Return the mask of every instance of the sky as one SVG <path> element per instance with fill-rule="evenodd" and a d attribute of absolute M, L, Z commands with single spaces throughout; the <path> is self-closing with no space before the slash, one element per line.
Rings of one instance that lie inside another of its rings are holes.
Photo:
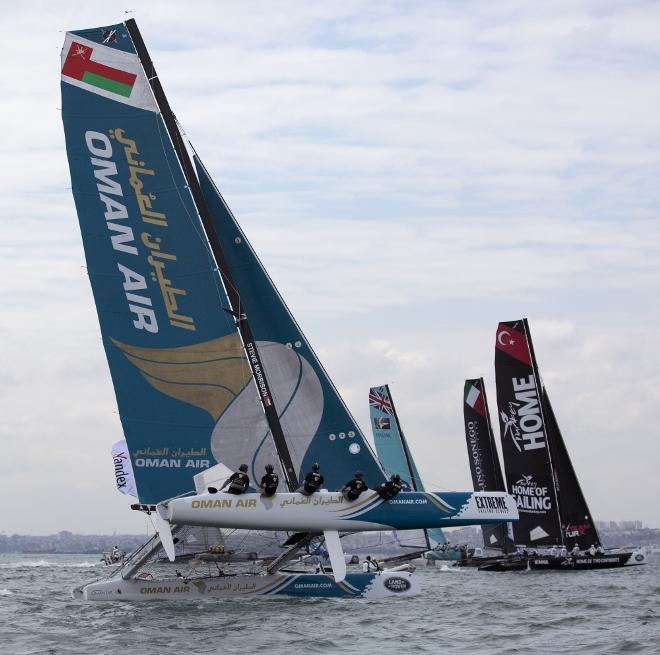
<path fill-rule="evenodd" d="M 494 339 L 497 322 L 528 317 L 541 372 L 593 516 L 602 520 L 636 519 L 660 528 L 660 348 L 658 344 L 660 252 L 660 5 L 649 2 L 345 2 L 132 2 L 128 8 L 106 2 L 63 2 L 29 2 L 3 8 L 1 103 L 0 288 L 0 443 L 0 533 L 46 534 L 62 530 L 87 533 L 142 532 L 146 518 L 128 510 L 129 499 L 116 492 L 109 449 L 122 433 L 88 279 L 70 184 L 60 112 L 59 57 L 65 30 L 112 24 L 133 16 L 138 22 L 173 109 L 291 309 L 363 429 L 369 434 L 367 388 L 389 382 L 402 424 L 428 489 L 471 489 L 461 412 L 464 378 L 484 376 L 494 412 Z"/>

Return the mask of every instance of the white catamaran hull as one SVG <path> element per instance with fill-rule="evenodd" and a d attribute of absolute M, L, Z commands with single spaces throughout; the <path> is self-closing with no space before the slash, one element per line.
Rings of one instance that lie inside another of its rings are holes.
<path fill-rule="evenodd" d="M 347 501 L 341 493 L 324 491 L 310 496 L 294 493 L 279 493 L 270 498 L 252 492 L 237 496 L 224 493 L 198 495 L 174 499 L 158 505 L 158 515 L 171 524 L 271 530 L 308 531 L 375 531 L 393 529 L 412 529 L 456 526 L 517 520 L 518 512 L 512 497 L 503 492 L 446 493 L 414 492 L 402 493 L 390 500 L 383 500 L 373 491 L 366 492 L 355 501 Z"/>
<path fill-rule="evenodd" d="M 350 598 L 378 599 L 413 596 L 420 593 L 418 582 L 409 571 L 385 571 L 380 573 L 362 573 L 348 574 L 342 582 L 337 583 L 332 576 L 323 574 L 291 573 L 278 572 L 264 575 L 241 575 L 200 578 L 189 580 L 178 578 L 147 580 L 137 578 L 117 579 L 91 583 L 73 590 L 73 597 L 89 601 L 138 601 L 161 600 L 197 600 L 207 598 L 252 598 L 259 596 Z"/>

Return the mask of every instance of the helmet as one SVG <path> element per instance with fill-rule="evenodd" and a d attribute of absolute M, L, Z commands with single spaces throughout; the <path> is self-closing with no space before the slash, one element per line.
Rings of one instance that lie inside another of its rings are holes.
<path fill-rule="evenodd" d="M 267 464 L 265 467 L 266 472 L 271 473 L 273 472 L 274 468 L 272 464 Z"/>
<path fill-rule="evenodd" d="M 355 478 L 357 478 L 359 479 L 364 477 L 364 473 L 363 472 L 358 470 L 358 471 L 355 472 Z"/>
<path fill-rule="evenodd" d="M 313 471 L 319 471 L 320 467 L 318 463 L 313 463 L 311 468 L 312 468 Z"/>
<path fill-rule="evenodd" d="M 393 474 L 390 479 L 397 482 L 401 479 L 399 474 Z"/>
<path fill-rule="evenodd" d="M 239 470 L 244 473 L 248 471 L 248 467 L 246 464 L 242 464 L 239 466 Z"/>

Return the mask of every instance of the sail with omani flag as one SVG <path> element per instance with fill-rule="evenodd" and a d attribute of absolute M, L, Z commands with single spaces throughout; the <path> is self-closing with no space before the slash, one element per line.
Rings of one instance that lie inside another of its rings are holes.
<path fill-rule="evenodd" d="M 364 437 L 200 162 L 199 181 L 168 105 L 145 49 L 133 23 L 129 22 L 109 27 L 68 32 L 62 52 L 62 111 L 72 184 L 92 289 L 140 502 L 151 503 L 194 490 L 193 476 L 219 462 L 232 470 L 246 462 L 252 480 L 258 480 L 269 462 L 291 490 L 315 461 L 331 463 L 324 471 L 327 484 L 336 489 L 361 468 L 372 486 L 383 480 L 383 472 Z"/>
<path fill-rule="evenodd" d="M 217 462 L 212 450 L 211 436 L 217 423 L 242 393 L 257 397 L 249 369 L 213 256 L 202 233 L 199 215 L 148 80 L 125 24 L 67 33 L 62 53 L 62 112 L 73 191 L 91 283 L 122 424 L 140 502 L 152 503 L 193 489 L 192 476 Z"/>

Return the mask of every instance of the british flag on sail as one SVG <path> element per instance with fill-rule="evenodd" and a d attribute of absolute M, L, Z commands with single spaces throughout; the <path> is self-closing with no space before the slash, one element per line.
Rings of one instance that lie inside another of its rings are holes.
<path fill-rule="evenodd" d="M 379 410 L 390 415 L 394 414 L 392 403 L 388 396 L 372 388 L 369 394 L 369 405 Z"/>

